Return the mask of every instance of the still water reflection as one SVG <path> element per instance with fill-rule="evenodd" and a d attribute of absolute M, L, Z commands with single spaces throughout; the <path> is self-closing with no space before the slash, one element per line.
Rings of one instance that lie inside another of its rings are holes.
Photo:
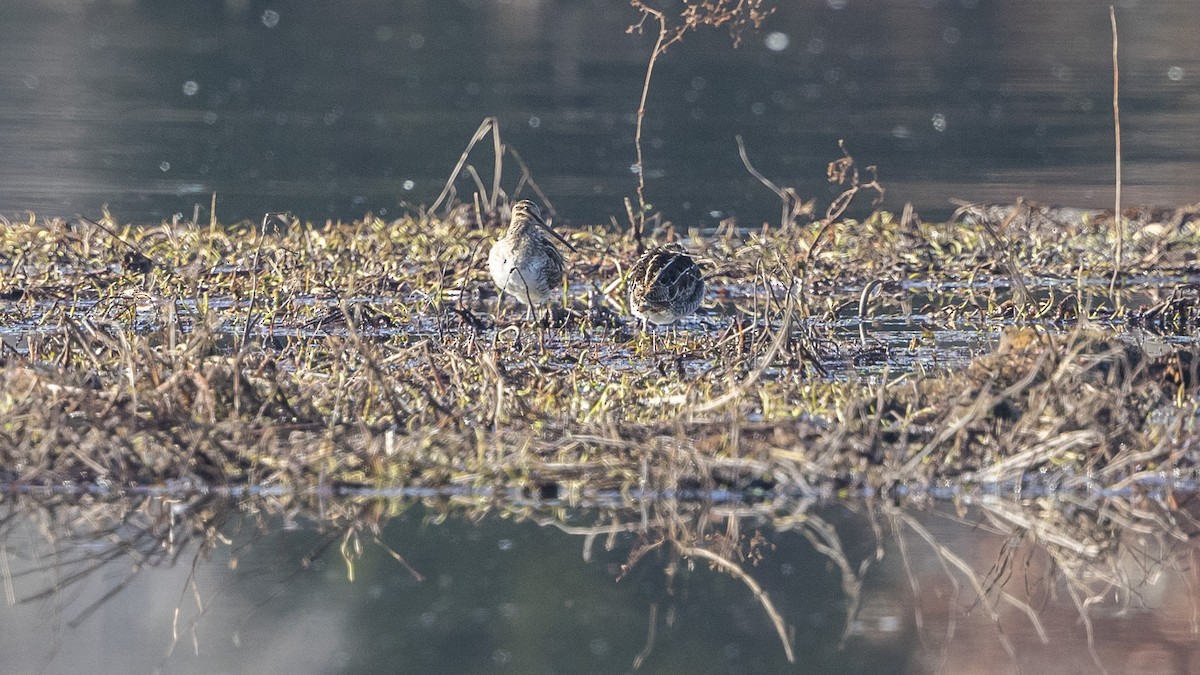
<path fill-rule="evenodd" d="M 1114 672 L 1192 672 L 1199 666 L 1195 553 L 1180 522 L 1193 522 L 1183 510 L 1168 513 L 1154 502 L 1111 500 L 1099 505 L 995 500 L 959 511 L 946 506 L 922 510 L 852 503 L 795 508 L 768 516 L 765 509 L 660 505 L 650 507 L 644 522 L 638 513 L 529 510 L 499 514 L 391 502 L 325 503 L 309 513 L 271 503 L 145 501 L 108 504 L 10 502 L 1 520 L 0 563 L 7 602 L 0 611 L 0 660 L 4 672 L 315 672 L 529 673 L 616 672 L 676 673 L 867 672 L 1094 672 L 1102 665 Z M 776 611 L 785 640 L 771 619 Z"/>
<path fill-rule="evenodd" d="M 577 222 L 607 222 L 633 191 L 634 117 L 651 36 L 625 33 L 636 16 L 619 0 L 404 1 L 362 0 L 346 7 L 292 0 L 210 0 L 202 2 L 11 0 L 0 23 L 0 213 L 94 214 L 106 203 L 123 219 L 139 221 L 205 213 L 215 190 L 221 219 L 258 218 L 264 210 L 289 209 L 310 220 L 396 212 L 404 203 L 431 203 L 466 141 L 483 118 L 493 114 L 562 214 Z M 748 175 L 738 159 L 733 136 L 742 134 L 755 164 L 770 178 L 805 195 L 827 198 L 824 169 L 843 137 L 863 164 L 878 164 L 892 209 L 911 201 L 926 213 L 947 212 L 949 198 L 1010 201 L 1019 196 L 1080 206 L 1105 206 L 1111 202 L 1112 168 L 1110 39 L 1107 6 L 1084 0 L 989 2 L 950 0 L 924 2 L 789 1 L 736 51 L 721 31 L 698 32 L 669 52 L 656 71 L 647 126 L 649 199 L 674 220 L 693 227 L 730 214 L 751 225 L 776 216 L 775 197 Z M 1126 203 L 1184 204 L 1196 201 L 1200 174 L 1200 47 L 1200 16 L 1192 0 L 1120 1 Z M 510 161 L 505 186 L 515 188 L 517 171 Z M 485 175 L 491 159 L 476 158 Z"/>

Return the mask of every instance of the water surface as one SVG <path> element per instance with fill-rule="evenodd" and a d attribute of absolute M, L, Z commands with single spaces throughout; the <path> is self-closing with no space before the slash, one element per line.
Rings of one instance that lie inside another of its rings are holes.
<path fill-rule="evenodd" d="M 10 501 L 0 551 L 8 603 L 0 611 L 0 652 L 5 672 L 342 672 L 513 673 L 628 672 L 640 656 L 641 672 L 978 672 L 1011 669 L 1042 672 L 1095 672 L 1097 661 L 1116 673 L 1149 666 L 1154 673 L 1184 671 L 1197 664 L 1196 571 L 1182 563 L 1195 552 L 1186 545 L 1111 529 L 1096 509 L 1065 502 L 1054 504 L 1067 518 L 1053 517 L 1042 502 L 993 499 L 971 509 L 909 509 L 854 503 L 788 507 L 769 520 L 761 507 L 651 504 L 651 523 L 670 514 L 684 535 L 698 526 L 718 535 L 738 532 L 744 557 L 732 558 L 770 599 L 764 604 L 745 582 L 694 557 L 682 558 L 662 541 L 662 531 L 637 525 L 637 516 L 583 512 L 522 518 L 453 515 L 444 520 L 426 507 L 390 502 L 402 515 L 379 521 L 385 502 L 325 502 L 323 516 L 281 512 L 265 502 L 200 501 L 200 510 L 143 502 L 106 534 L 75 525 L 71 535 L 61 529 L 68 517 L 91 513 L 93 527 L 104 521 L 105 506 L 16 509 Z M 221 537 L 202 551 L 188 527 L 199 512 Z M 779 613 L 798 659 L 792 666 L 766 608 L 768 603 Z M 1085 623 L 1070 595 L 1095 592 Z M 1126 511 L 1110 501 L 1108 514 Z"/>
<path fill-rule="evenodd" d="M 11 216 L 29 209 L 45 215 L 96 214 L 105 203 L 123 220 L 143 221 L 198 214 L 205 223 L 213 191 L 220 219 L 258 218 L 267 209 L 291 209 L 306 219 L 349 218 L 432 202 L 481 119 L 494 115 L 560 213 L 574 222 L 596 223 L 624 213 L 622 198 L 634 194 L 634 116 L 652 36 L 626 33 L 635 16 L 624 3 L 607 0 L 356 2 L 351 11 L 295 0 L 176 3 L 13 0 L 0 23 L 0 213 Z M 891 209 L 910 201 L 928 215 L 948 214 L 950 198 L 1010 202 L 1019 196 L 1079 206 L 1107 206 L 1112 194 L 1111 59 L 1107 6 L 1081 0 L 980 3 L 972 0 L 920 2 L 789 2 L 735 50 L 723 30 L 693 33 L 660 62 L 650 99 L 646 141 L 649 200 L 672 220 L 695 227 L 732 214 L 751 225 L 777 218 L 776 198 L 743 170 L 733 137 L 742 134 L 755 165 L 773 180 L 826 204 L 825 164 L 838 156 L 837 141 L 844 138 L 861 163 L 878 165 Z M 1200 16 L 1190 0 L 1119 3 L 1126 203 L 1195 203 L 1200 182 L 1200 48 Z M 482 147 L 474 161 L 488 181 L 492 159 Z M 510 158 L 503 185 L 514 190 L 519 172 Z"/>

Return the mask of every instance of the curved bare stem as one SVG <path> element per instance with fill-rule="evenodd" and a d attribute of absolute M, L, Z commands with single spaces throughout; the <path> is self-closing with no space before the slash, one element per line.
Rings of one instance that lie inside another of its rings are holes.
<path fill-rule="evenodd" d="M 642 142 L 643 126 L 651 80 L 657 60 L 676 39 L 669 39 L 666 21 L 661 11 L 641 5 L 639 9 L 646 15 L 653 16 L 659 24 L 658 35 L 647 66 L 636 118 L 635 135 L 636 164 L 638 181 L 637 192 L 639 206 L 636 223 L 630 223 L 634 228 L 634 239 L 640 245 L 644 229 L 647 207 L 645 197 L 645 178 L 643 148 Z"/>

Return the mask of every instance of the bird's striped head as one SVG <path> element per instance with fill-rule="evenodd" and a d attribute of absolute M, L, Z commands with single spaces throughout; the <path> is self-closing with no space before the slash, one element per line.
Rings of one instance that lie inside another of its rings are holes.
<path fill-rule="evenodd" d="M 511 213 L 511 217 L 513 221 L 529 219 L 544 223 L 540 208 L 533 202 L 529 200 L 521 200 L 512 206 Z"/>

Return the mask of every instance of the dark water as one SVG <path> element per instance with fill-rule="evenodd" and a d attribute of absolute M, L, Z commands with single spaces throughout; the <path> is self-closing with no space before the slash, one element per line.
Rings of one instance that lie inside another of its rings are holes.
<path fill-rule="evenodd" d="M 607 222 L 634 189 L 633 122 L 651 36 L 625 34 L 635 15 L 620 0 L 363 1 L 347 6 L 291 0 L 211 0 L 200 2 L 10 0 L 0 12 L 0 214 L 95 215 L 105 203 L 123 220 L 140 221 L 207 213 L 211 193 L 218 192 L 218 215 L 224 222 L 287 208 L 307 219 L 348 218 L 432 201 L 473 131 L 485 116 L 498 116 L 505 140 L 519 151 L 562 215 L 575 222 Z M 753 161 L 768 177 L 826 202 L 825 168 L 842 137 L 862 163 L 878 165 L 892 209 L 911 201 L 927 214 L 947 213 L 949 198 L 1010 201 L 1019 196 L 1084 207 L 1111 203 L 1112 169 L 1110 33 L 1106 4 L 1085 0 L 988 2 L 828 0 L 788 3 L 735 51 L 723 31 L 700 31 L 671 50 L 659 65 L 650 100 L 646 142 L 649 200 L 677 223 L 702 226 L 731 213 L 750 224 L 777 217 L 776 198 L 744 171 L 733 138 L 742 133 Z M 1119 2 L 1126 203 L 1194 203 L 1200 191 L 1200 16 L 1191 0 Z M 482 147 L 474 159 L 487 181 L 492 159 Z M 503 184 L 513 190 L 519 173 L 510 159 Z"/>
<path fill-rule="evenodd" d="M 778 514 L 773 526 L 749 510 L 680 508 L 669 513 L 683 532 L 693 526 L 724 535 L 736 520 L 744 542 L 761 533 L 759 556 L 734 559 L 760 587 L 784 623 L 797 657 L 791 665 L 766 609 L 749 585 L 694 558 L 681 559 L 664 544 L 633 560 L 631 549 L 660 539 L 662 532 L 639 532 L 636 518 L 579 513 L 569 517 L 571 531 L 516 518 L 452 516 L 440 523 L 424 508 L 411 506 L 383 525 L 377 541 L 367 526 L 351 537 L 331 513 L 372 512 L 371 506 L 327 502 L 325 526 L 303 517 L 265 513 L 261 505 L 209 503 L 200 508 L 221 538 L 203 553 L 185 536 L 187 512 L 176 502 L 152 507 L 160 516 L 158 528 L 138 529 L 136 516 L 104 536 L 85 532 L 78 522 L 103 523 L 104 507 L 6 510 L 0 560 L 6 604 L 0 606 L 0 668 L 5 672 L 228 672 L 629 673 L 640 655 L 643 673 L 906 672 L 1125 672 L 1195 672 L 1200 662 L 1194 551 L 1163 533 L 1120 531 L 1105 517 L 1131 513 L 1129 505 L 1092 510 L 1063 502 L 1057 519 L 1031 501 L 1007 504 L 998 500 L 959 512 L 946 507 L 923 511 L 857 504 L 831 505 Z M 608 526 L 617 519 L 631 524 L 609 539 Z M 1090 603 L 1084 622 L 1071 594 Z M 64 522 L 75 518 L 72 536 L 62 532 Z M 1155 508 L 1142 503 L 1141 517 Z"/>

